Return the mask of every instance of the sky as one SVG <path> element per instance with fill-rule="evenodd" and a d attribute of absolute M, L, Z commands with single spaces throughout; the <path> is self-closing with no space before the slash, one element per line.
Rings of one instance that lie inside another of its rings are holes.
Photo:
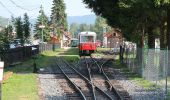
<path fill-rule="evenodd" d="M 50 16 L 51 12 L 52 2 L 54 0 L 0 0 L 0 16 L 8 18 L 10 18 L 12 14 L 14 17 L 23 16 L 23 15 L 26 11 L 30 17 L 31 18 L 36 18 L 39 14 L 40 6 L 42 3 L 45 12 L 46 14 L 46 15 Z M 94 14 L 91 10 L 91 9 L 86 8 L 86 5 L 81 2 L 83 1 L 79 0 L 64 0 L 64 1 L 66 5 L 66 12 L 68 16 L 80 16 L 85 15 Z"/>

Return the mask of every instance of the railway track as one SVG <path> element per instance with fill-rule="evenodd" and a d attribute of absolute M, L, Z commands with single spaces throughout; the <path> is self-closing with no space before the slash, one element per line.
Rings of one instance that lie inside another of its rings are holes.
<path fill-rule="evenodd" d="M 64 76 L 67 82 L 62 84 L 62 85 L 66 85 L 63 88 L 69 100 L 93 100 L 92 97 L 91 92 L 87 83 L 78 75 L 77 76 L 77 72 L 76 74 L 75 71 L 69 67 L 68 66 L 62 59 L 57 59 L 56 64 L 61 71 L 61 72 Z M 68 89 L 67 83 L 68 85 L 69 83 L 69 88 L 70 88 L 72 89 Z"/>
<path fill-rule="evenodd" d="M 56 61 L 59 62 L 55 64 L 59 67 L 59 68 L 64 76 L 65 76 L 69 83 L 71 88 L 75 90 L 73 90 L 71 91 L 77 94 L 75 95 L 70 95 L 70 91 L 68 96 L 69 100 L 70 100 L 70 97 L 73 100 L 77 99 L 78 100 L 116 100 L 109 96 L 108 93 L 101 89 L 101 86 L 94 85 L 92 81 L 88 78 L 87 78 L 77 70 L 76 69 L 72 67 L 73 66 L 75 67 L 75 65 L 71 65 L 67 62 L 63 60 L 62 62 L 60 57 L 60 61 Z M 73 72 L 68 71 L 68 67 L 69 68 L 74 71 L 74 72 L 78 74 L 76 75 L 74 73 L 74 77 L 76 76 L 76 77 L 80 76 L 78 80 L 76 79 L 77 80 L 72 79 L 72 78 Z M 67 89 L 64 89 L 66 93 L 67 96 Z M 83 92 L 83 88 L 87 88 L 84 90 Z M 90 72 L 89 70 L 89 74 L 90 76 Z M 68 75 L 71 73 L 72 75 Z M 65 64 L 65 65 L 63 64 L 64 62 Z M 66 72 L 63 71 L 65 70 Z M 82 81 L 77 81 L 80 80 Z M 83 83 L 84 85 L 81 84 Z"/>
<path fill-rule="evenodd" d="M 115 94 L 117 99 L 120 100 L 131 100 L 131 99 L 128 93 L 127 94 L 127 90 L 126 92 L 119 83 L 118 81 L 117 83 L 117 81 L 113 79 L 113 78 L 112 76 L 112 80 L 109 78 L 106 72 L 108 72 L 106 71 L 108 70 L 103 68 L 105 64 L 106 64 L 108 60 L 106 60 L 101 63 L 101 60 L 100 62 L 101 64 L 98 63 L 97 60 L 96 60 L 92 57 L 90 55 L 90 57 L 94 63 L 95 63 L 98 68 L 99 68 L 100 72 L 105 79 L 105 82 L 108 86 L 111 92 Z"/>
<path fill-rule="evenodd" d="M 60 57 L 61 58 L 56 58 L 56 65 L 60 71 L 56 72 L 56 77 L 60 77 L 64 80 L 61 83 L 61 85 L 67 96 L 69 100 L 130 100 L 129 96 L 128 95 L 124 95 L 126 94 L 119 84 L 115 84 L 117 83 L 116 80 L 110 80 L 106 73 L 105 74 L 106 69 L 103 69 L 103 67 L 107 61 L 102 62 L 101 58 L 98 62 L 93 58 L 89 58 L 87 61 L 87 58 L 84 58 L 83 66 L 80 64 L 74 65 L 69 63 Z M 96 67 L 95 69 L 94 71 L 94 67 Z M 98 68 L 98 72 L 96 72 L 97 70 Z M 99 64 L 100 61 L 100 66 Z M 114 85 L 113 83 L 114 81 Z"/>
<path fill-rule="evenodd" d="M 91 72 L 91 69 L 89 65 L 90 65 L 87 61 L 85 57 L 86 68 L 87 68 L 89 80 L 90 80 L 93 85 L 94 83 L 93 88 L 94 86 L 95 85 L 97 87 L 101 87 L 99 88 L 95 88 L 97 89 L 102 92 L 102 95 L 106 96 L 108 100 L 114 100 L 114 96 L 112 96 L 106 92 L 104 90 L 106 89 L 102 89 L 100 88 L 104 86 L 103 85 L 94 84 L 96 83 L 93 76 Z M 96 91 L 95 93 L 95 89 L 94 87 L 93 90 L 94 98 L 95 100 L 98 99 L 102 99 L 100 100 L 104 99 L 106 98 L 104 98 L 100 95 L 101 94 Z M 98 95 L 96 98 L 96 93 Z M 101 80 L 99 83 L 101 84 Z"/>

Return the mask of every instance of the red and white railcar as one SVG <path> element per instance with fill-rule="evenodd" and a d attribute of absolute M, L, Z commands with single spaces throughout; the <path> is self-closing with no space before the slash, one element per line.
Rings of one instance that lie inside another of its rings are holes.
<path fill-rule="evenodd" d="M 95 51 L 96 51 L 96 47 L 97 49 L 96 44 L 96 33 L 94 32 L 81 32 L 78 34 L 79 40 L 79 53 L 80 57 L 82 55 L 89 55 Z"/>

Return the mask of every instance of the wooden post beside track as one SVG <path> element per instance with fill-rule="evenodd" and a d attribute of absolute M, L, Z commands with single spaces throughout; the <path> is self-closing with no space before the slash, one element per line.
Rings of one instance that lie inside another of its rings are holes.
<path fill-rule="evenodd" d="M 0 100 L 2 100 L 2 89 L 1 86 L 2 88 L 3 75 L 4 62 L 0 61 Z"/>

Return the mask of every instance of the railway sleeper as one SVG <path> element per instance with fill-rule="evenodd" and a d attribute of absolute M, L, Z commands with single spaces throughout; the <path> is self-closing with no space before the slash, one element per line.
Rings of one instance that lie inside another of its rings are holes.
<path fill-rule="evenodd" d="M 109 81 L 107 80 L 106 82 L 109 87 L 107 88 L 111 91 L 113 87 Z"/>

